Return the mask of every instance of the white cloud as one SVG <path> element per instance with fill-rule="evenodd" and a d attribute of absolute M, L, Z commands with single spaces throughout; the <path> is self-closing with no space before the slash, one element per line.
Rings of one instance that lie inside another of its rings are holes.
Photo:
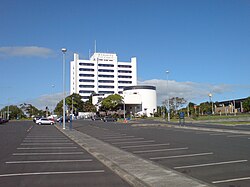
<path fill-rule="evenodd" d="M 54 51 L 48 48 L 41 47 L 35 46 L 15 46 L 11 47 L 0 47 L 0 55 L 3 56 L 11 56 L 11 57 L 15 56 L 32 57 L 50 57 L 54 55 Z"/>
<path fill-rule="evenodd" d="M 214 95 L 218 95 L 230 92 L 233 90 L 233 85 L 220 84 L 216 85 L 209 84 L 205 83 L 185 82 L 178 82 L 174 80 L 163 80 L 153 79 L 151 80 L 139 81 L 138 84 L 141 85 L 151 85 L 156 86 L 157 96 L 157 105 L 161 105 L 163 100 L 164 101 L 167 97 L 167 92 L 169 97 L 181 97 L 185 99 L 189 102 L 191 101 L 192 102 L 202 100 L 208 100 L 208 94 L 211 93 Z"/>
<path fill-rule="evenodd" d="M 27 101 L 25 101 L 25 103 L 29 103 L 36 107 L 37 108 L 43 110 L 45 110 L 46 106 L 50 109 L 48 110 L 54 109 L 56 107 L 57 103 L 63 99 L 63 93 L 56 93 L 48 95 L 43 95 L 37 98 Z M 68 96 L 68 94 L 65 95 Z"/>

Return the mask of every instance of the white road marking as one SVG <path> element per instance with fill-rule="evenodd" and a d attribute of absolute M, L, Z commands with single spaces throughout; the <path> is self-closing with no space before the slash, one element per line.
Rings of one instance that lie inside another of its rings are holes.
<path fill-rule="evenodd" d="M 96 173 L 102 173 L 106 171 L 102 170 L 93 170 L 91 171 L 74 171 L 58 172 L 45 172 L 29 173 L 20 173 L 4 174 L 0 175 L 0 177 L 8 177 L 23 176 L 39 175 L 48 175 L 63 174 L 81 174 Z"/>
<path fill-rule="evenodd" d="M 237 137 L 243 137 L 250 136 L 250 135 L 241 135 L 243 134 L 239 135 L 240 134 L 236 135 L 232 135 L 226 136 L 230 138 Z"/>
<path fill-rule="evenodd" d="M 60 143 L 67 142 L 71 142 L 71 140 L 24 140 L 23 143 Z"/>
<path fill-rule="evenodd" d="M 90 159 L 84 159 L 82 160 L 48 160 L 40 161 L 42 160 L 32 161 L 14 161 L 4 162 L 7 164 L 23 164 L 38 163 L 60 163 L 64 162 L 62 163 L 67 162 L 90 162 L 94 160 Z"/>
<path fill-rule="evenodd" d="M 126 146 L 120 147 L 123 148 L 134 148 L 145 147 L 149 147 L 160 146 L 171 145 L 168 143 L 164 143 L 166 144 L 152 144 L 140 145 Z"/>
<path fill-rule="evenodd" d="M 100 138 L 103 140 L 115 139 L 124 138 L 132 138 L 135 136 L 114 136 L 110 137 L 106 137 Z"/>
<path fill-rule="evenodd" d="M 20 156 L 35 155 L 62 155 L 77 154 L 84 154 L 84 152 L 57 152 L 53 153 L 14 153 L 11 155 L 16 156 Z"/>
<path fill-rule="evenodd" d="M 120 142 L 112 143 L 113 145 L 122 144 L 132 144 L 141 143 L 145 143 L 156 142 L 153 140 L 149 140 L 145 141 L 141 141 L 127 142 Z"/>
<path fill-rule="evenodd" d="M 226 133 L 225 133 L 215 133 L 211 134 L 208 135 L 212 136 L 216 136 L 227 135 Z"/>
<path fill-rule="evenodd" d="M 145 138 L 123 138 L 119 139 L 114 139 L 104 140 L 107 141 L 121 141 L 134 140 L 142 140 Z"/>
<path fill-rule="evenodd" d="M 153 157 L 149 159 L 151 160 L 156 160 L 165 159 L 180 158 L 189 157 L 202 156 L 215 154 L 212 152 L 208 152 L 206 153 L 199 153 L 193 154 L 179 155 L 172 156 L 160 157 Z"/>
<path fill-rule="evenodd" d="M 45 138 L 26 138 L 23 140 L 69 140 L 66 138 L 49 138 L 43 137 Z"/>
<path fill-rule="evenodd" d="M 184 166 L 174 167 L 174 169 L 178 169 L 189 168 L 201 167 L 210 166 L 219 165 L 230 164 L 239 163 L 246 162 L 249 160 L 236 160 L 232 161 L 228 161 L 222 162 L 212 163 L 202 164 L 192 165 Z"/>
<path fill-rule="evenodd" d="M 74 143 L 57 143 L 52 142 L 48 143 L 22 143 L 20 144 L 24 146 L 29 145 L 71 145 Z"/>
<path fill-rule="evenodd" d="M 188 149 L 188 147 L 183 147 L 181 148 L 173 148 L 165 149 L 151 150 L 136 151 L 133 151 L 133 153 L 145 153 L 158 152 L 169 151 L 184 150 Z"/>
<path fill-rule="evenodd" d="M 223 183 L 232 182 L 246 180 L 250 180 L 250 177 L 243 177 L 241 178 L 236 178 L 224 180 L 215 181 L 211 182 L 214 184 Z"/>
<path fill-rule="evenodd" d="M 21 150 L 35 150 L 38 149 L 36 150 L 47 149 L 75 149 L 78 147 L 21 147 L 20 149 L 20 147 L 16 149 Z"/>

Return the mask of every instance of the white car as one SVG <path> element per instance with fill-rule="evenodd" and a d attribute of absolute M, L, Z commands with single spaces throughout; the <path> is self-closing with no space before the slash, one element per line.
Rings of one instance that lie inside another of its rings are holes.
<path fill-rule="evenodd" d="M 36 119 L 36 124 L 41 125 L 47 125 L 45 124 L 50 125 L 54 125 L 55 123 L 53 120 L 45 118 L 41 118 L 37 120 Z"/>

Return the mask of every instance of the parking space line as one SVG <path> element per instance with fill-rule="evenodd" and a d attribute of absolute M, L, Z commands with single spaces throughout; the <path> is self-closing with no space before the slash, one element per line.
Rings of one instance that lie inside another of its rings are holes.
<path fill-rule="evenodd" d="M 75 149 L 78 147 L 20 147 L 16 149 L 21 150 L 34 150 L 49 149 Z"/>
<path fill-rule="evenodd" d="M 215 154 L 212 152 L 208 152 L 206 153 L 200 153 L 192 154 L 178 155 L 173 156 L 159 157 L 153 157 L 149 159 L 151 160 L 156 160 L 165 159 L 180 158 L 188 157 L 203 156 Z"/>
<path fill-rule="evenodd" d="M 139 145 L 125 146 L 120 147 L 122 148 L 134 148 L 145 147 L 149 147 L 160 146 L 171 145 L 168 143 L 164 143 L 166 144 L 153 144 Z"/>
<path fill-rule="evenodd" d="M 208 135 L 212 136 L 216 136 L 227 135 L 226 133 L 225 133 L 213 133 Z"/>
<path fill-rule="evenodd" d="M 48 175 L 63 174 L 83 174 L 98 173 L 103 173 L 106 171 L 102 170 L 91 170 L 93 171 L 89 170 L 91 171 L 74 171 L 58 172 L 44 172 L 28 173 L 19 173 L 5 174 L 1 174 L 0 177 L 8 177 L 23 176 L 39 175 Z"/>
<path fill-rule="evenodd" d="M 148 140 L 144 141 L 138 141 L 130 142 L 132 141 L 126 142 L 120 142 L 112 143 L 113 145 L 124 144 L 132 144 L 141 143 L 145 143 L 156 142 L 153 140 Z"/>
<path fill-rule="evenodd" d="M 208 166 L 221 165 L 230 164 L 239 163 L 246 162 L 249 160 L 236 160 L 232 161 L 218 162 L 203 164 L 192 165 L 182 166 L 174 167 L 174 169 L 179 169 L 188 168 L 203 167 Z"/>
<path fill-rule="evenodd" d="M 112 139 L 125 138 L 132 138 L 136 136 L 114 136 L 112 137 L 104 137 L 100 139 L 105 140 Z"/>
<path fill-rule="evenodd" d="M 109 139 L 104 141 L 121 141 L 134 140 L 142 140 L 145 138 L 122 138 L 118 139 Z"/>
<path fill-rule="evenodd" d="M 51 141 L 51 143 L 55 142 L 56 143 L 71 142 L 71 140 L 24 140 L 23 143 L 50 143 Z"/>
<path fill-rule="evenodd" d="M 57 142 L 53 143 L 55 142 L 51 142 L 49 143 L 22 143 L 20 144 L 24 146 L 29 145 L 71 145 L 74 143 L 69 142 L 71 143 L 55 143 Z"/>
<path fill-rule="evenodd" d="M 90 162 L 94 160 L 90 159 L 83 159 L 81 160 L 46 160 L 40 161 L 42 160 L 32 161 L 14 161 L 4 162 L 7 164 L 24 164 L 39 163 L 59 163 L 74 162 Z"/>
<path fill-rule="evenodd" d="M 84 154 L 84 152 L 57 152 L 53 153 L 49 152 L 51 153 L 14 153 L 11 155 L 16 156 L 21 156 L 36 155 L 65 155 L 74 154 L 72 155 L 77 154 Z"/>
<path fill-rule="evenodd" d="M 226 136 L 230 138 L 239 137 L 243 137 L 250 136 L 250 135 L 246 135 L 240 134 L 242 135 L 237 134 L 239 135 L 232 135 Z"/>
<path fill-rule="evenodd" d="M 26 138 L 23 140 L 68 140 L 68 138 L 49 138 L 43 137 L 45 138 Z"/>
<path fill-rule="evenodd" d="M 156 152 L 171 151 L 183 150 L 187 150 L 189 148 L 187 147 L 182 147 L 180 148 L 173 148 L 165 149 L 151 150 L 147 150 L 137 151 L 133 151 L 133 153 L 147 153 Z"/>
<path fill-rule="evenodd" d="M 230 182 L 241 181 L 246 180 L 250 180 L 250 177 L 244 177 L 240 178 L 236 178 L 223 180 L 215 181 L 211 182 L 214 184 L 225 183 Z"/>

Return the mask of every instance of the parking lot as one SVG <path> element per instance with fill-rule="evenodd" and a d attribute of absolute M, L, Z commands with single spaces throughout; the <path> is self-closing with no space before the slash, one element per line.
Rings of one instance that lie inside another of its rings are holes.
<path fill-rule="evenodd" d="M 3 150 L 8 146 L 9 151 L 5 153 L 1 152 L 0 182 L 0 186 L 44 186 L 91 186 L 131 186 L 102 164 L 91 155 L 55 128 L 54 126 L 46 125 L 41 126 L 35 125 L 31 122 L 20 122 L 16 123 L 10 122 L 8 125 L 1 128 L 1 135 L 9 139 L 4 146 L 1 144 Z M 10 140 L 15 138 L 15 135 L 20 136 L 16 142 L 11 144 L 7 143 L 12 141 Z M 3 133 L 8 131 L 8 136 Z M 14 130 L 19 127 L 18 131 Z"/>
<path fill-rule="evenodd" d="M 96 122 L 88 121 L 79 121 L 74 123 L 74 128 L 79 131 L 99 139 L 111 145 L 157 164 L 163 167 L 169 168 L 191 177 L 207 182 L 209 184 L 216 186 L 232 187 L 241 186 L 249 186 L 250 180 L 250 166 L 249 162 L 250 154 L 250 134 L 244 134 L 236 132 L 219 132 L 207 131 L 202 129 L 196 130 L 186 128 L 152 127 L 134 127 L 129 124 Z"/>

